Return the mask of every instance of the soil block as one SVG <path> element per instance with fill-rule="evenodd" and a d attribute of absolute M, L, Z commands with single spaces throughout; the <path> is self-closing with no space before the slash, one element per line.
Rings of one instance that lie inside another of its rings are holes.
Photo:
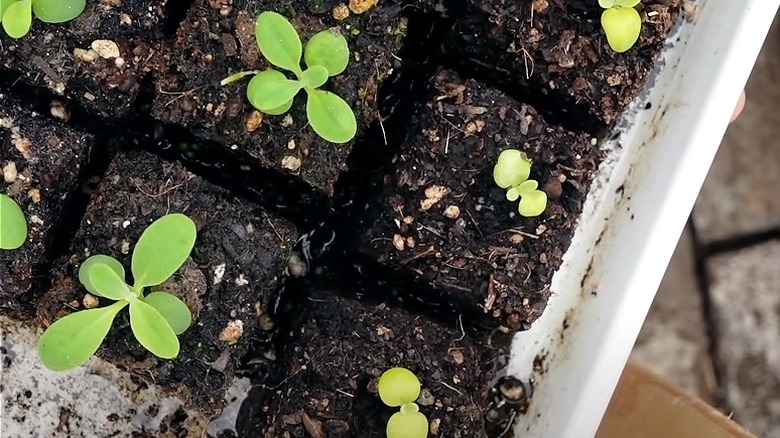
<path fill-rule="evenodd" d="M 643 22 L 641 38 L 629 52 L 617 54 L 608 47 L 600 22 L 602 8 L 593 0 L 520 1 L 498 0 L 469 0 L 469 10 L 457 24 L 445 44 L 445 50 L 452 61 L 479 77 L 495 80 L 505 90 L 510 90 L 537 108 L 552 120 L 565 123 L 567 127 L 593 132 L 612 125 L 639 93 L 644 90 L 668 35 L 677 20 L 682 0 L 644 0 L 640 6 Z"/>
<path fill-rule="evenodd" d="M 166 23 L 167 8 L 182 2 L 178 0 L 123 0 L 119 1 L 88 1 L 84 13 L 72 21 L 60 24 L 50 24 L 34 19 L 32 28 L 26 36 L 20 39 L 13 39 L 0 31 L 0 44 L 3 54 L 0 58 L 0 68 L 7 70 L 3 73 L 13 85 L 19 78 L 28 85 L 49 87 L 55 94 L 66 96 L 93 115 L 105 118 L 117 118 L 128 114 L 138 94 L 146 63 L 158 56 L 159 49 L 153 48 L 154 44 L 162 39 Z"/>
<path fill-rule="evenodd" d="M 165 161 L 142 151 L 125 151 L 116 157 L 91 201 L 67 255 L 56 264 L 54 285 L 39 305 L 38 316 L 46 326 L 62 315 L 85 307 L 85 290 L 78 280 L 78 268 L 89 255 L 104 254 L 117 258 L 129 270 L 132 251 L 137 239 L 148 225 L 165 214 L 177 212 L 187 214 L 198 225 L 198 236 L 190 259 L 172 279 L 159 287 L 180 297 L 187 303 L 193 314 L 193 324 L 180 338 L 181 352 L 175 360 L 159 360 L 141 347 L 131 333 L 127 312 L 121 312 L 98 354 L 113 363 L 152 379 L 156 385 L 173 389 L 209 415 L 221 408 L 224 392 L 255 338 L 271 337 L 276 325 L 266 309 L 272 309 L 282 284 L 287 259 L 297 238 L 296 230 L 287 222 L 276 218 L 190 173 L 179 163 Z M 100 306 L 108 305 L 109 300 L 100 299 Z"/>
<path fill-rule="evenodd" d="M 439 325 L 424 317 L 382 304 L 368 304 L 323 293 L 315 293 L 311 298 L 314 302 L 308 319 L 298 332 L 294 347 L 284 362 L 289 376 L 278 386 L 268 413 L 268 428 L 263 436 L 267 438 L 285 437 L 384 438 L 387 419 L 399 409 L 386 407 L 379 398 L 376 387 L 379 376 L 386 370 L 398 366 L 406 367 L 417 375 L 422 385 L 422 391 L 417 403 L 430 422 L 432 436 L 480 438 L 486 436 L 485 416 L 489 402 L 489 388 L 493 377 L 500 368 L 496 352 L 481 345 L 457 328 Z"/>
<path fill-rule="evenodd" d="M 463 79 L 450 70 L 441 70 L 432 80 L 430 93 L 413 118 L 409 137 L 396 157 L 393 170 L 384 180 L 383 193 L 372 201 L 359 239 L 360 251 L 393 268 L 411 273 L 450 295 L 454 302 L 466 302 L 474 309 L 480 308 L 511 328 L 528 327 L 542 312 L 549 296 L 551 279 L 569 245 L 587 193 L 603 154 L 589 135 L 573 133 L 545 121 L 534 108 L 516 101 L 502 93 L 472 79 Z M 493 182 L 492 171 L 499 152 L 510 148 L 520 149 L 532 160 L 531 179 L 536 179 L 549 196 L 546 212 L 537 217 L 527 218 L 518 214 L 518 203 L 507 201 L 503 190 Z"/>
<path fill-rule="evenodd" d="M 0 313 L 21 318 L 30 318 L 34 313 L 33 304 L 37 297 L 50 262 L 50 258 L 58 237 L 60 226 L 68 214 L 69 194 L 78 190 L 80 171 L 86 164 L 94 137 L 76 131 L 26 110 L 7 95 L 0 93 L 0 168 L 3 174 L 1 193 L 11 196 L 21 207 L 27 219 L 29 234 L 26 242 L 20 249 L 10 251 L 0 250 Z"/>
<path fill-rule="evenodd" d="M 376 2 L 351 1 L 350 5 L 332 0 L 242 0 L 224 1 L 196 0 L 187 17 L 180 26 L 157 78 L 158 92 L 154 103 L 153 114 L 158 120 L 187 127 L 197 136 L 246 150 L 266 165 L 297 175 L 313 186 L 330 194 L 339 173 L 346 169 L 347 156 L 371 123 L 379 118 L 378 94 L 382 84 L 400 64 L 399 54 L 406 34 L 406 19 L 401 16 L 401 0 L 386 0 L 371 8 Z M 335 92 L 350 104 L 357 118 L 358 131 L 354 141 L 340 145 L 331 144 L 320 138 L 308 125 L 305 113 L 305 92 L 299 93 L 290 112 L 281 116 L 269 116 L 255 110 L 248 102 L 245 91 L 250 77 L 225 86 L 220 86 L 220 81 L 233 73 L 250 70 L 263 70 L 271 67 L 259 52 L 255 37 L 255 19 L 263 11 L 276 11 L 290 19 L 303 41 L 323 30 L 335 28 L 347 37 L 350 53 L 350 62 L 344 73 L 328 80 L 323 89 Z M 432 1 L 426 0 L 417 2 L 420 9 Z"/>

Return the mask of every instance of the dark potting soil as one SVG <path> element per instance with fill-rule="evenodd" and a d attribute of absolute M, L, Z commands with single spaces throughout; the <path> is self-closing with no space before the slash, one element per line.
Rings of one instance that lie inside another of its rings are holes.
<path fill-rule="evenodd" d="M 311 298 L 311 311 L 295 336 L 295 343 L 284 363 L 288 375 L 272 395 L 264 434 L 264 438 L 289 437 L 384 438 L 387 421 L 397 409 L 386 407 L 379 398 L 376 387 L 378 379 L 385 370 L 399 365 L 406 366 L 421 379 L 422 391 L 418 403 L 431 424 L 433 436 L 444 436 L 456 438 L 477 438 L 487 436 L 485 419 L 489 406 L 489 387 L 494 375 L 502 367 L 497 352 L 472 339 L 454 325 L 448 327 L 435 323 L 423 316 L 412 314 L 385 304 L 372 304 L 336 297 L 326 292 L 315 292 Z"/>
<path fill-rule="evenodd" d="M 156 219 L 168 213 L 180 212 L 189 215 L 198 225 L 198 237 L 190 260 L 172 279 L 155 289 L 168 291 L 182 298 L 193 312 L 193 325 L 180 337 L 181 351 L 177 359 L 169 361 L 157 359 L 140 346 L 131 333 L 127 312 L 121 313 L 98 355 L 126 369 L 151 376 L 156 384 L 172 389 L 208 413 L 215 414 L 222 407 L 224 391 L 255 340 L 267 338 L 272 349 L 276 325 L 270 313 L 282 288 L 286 261 L 297 238 L 296 229 L 285 221 L 273 216 L 190 173 L 179 164 L 164 161 L 146 152 L 128 151 L 117 156 L 93 196 L 67 254 L 54 265 L 54 286 L 39 302 L 38 317 L 44 326 L 67 313 L 83 309 L 86 291 L 77 279 L 79 266 L 89 255 L 102 254 L 113 256 L 128 267 L 135 243 L 145 228 Z M 108 304 L 108 300 L 100 299 L 100 306 Z M 267 351 L 268 357 L 273 357 L 274 351 Z"/>
<path fill-rule="evenodd" d="M 480 82 L 463 79 L 451 70 L 441 70 L 431 81 L 431 89 L 413 118 L 407 141 L 401 145 L 391 173 L 385 177 L 383 191 L 371 205 L 366 229 L 360 237 L 360 250 L 399 270 L 407 270 L 474 308 L 480 308 L 511 328 L 524 328 L 540 316 L 550 292 L 550 282 L 572 237 L 586 195 L 603 154 L 588 135 L 574 133 L 546 122 L 533 107 L 523 104 Z M 547 210 L 540 217 L 526 218 L 518 215 L 517 202 L 507 202 L 504 191 L 493 182 L 492 171 L 499 152 L 509 148 L 521 148 L 533 162 L 531 175 L 549 195 Z"/>
<path fill-rule="evenodd" d="M 611 126 L 646 85 L 654 68 L 657 57 L 672 27 L 677 21 L 682 0 L 642 0 L 643 29 L 639 41 L 628 53 L 618 54 L 609 49 L 600 24 L 602 9 L 595 0 L 540 0 L 524 1 L 502 0 L 468 0 L 468 11 L 454 28 L 443 49 L 449 61 L 467 71 L 498 83 L 506 90 L 511 90 L 524 101 L 540 108 L 553 120 L 567 123 L 567 127 L 594 132 L 598 129 Z"/>
<path fill-rule="evenodd" d="M 166 17 L 176 14 L 168 14 L 166 9 L 184 1 L 178 0 L 125 0 L 121 1 L 88 1 L 84 13 L 70 22 L 55 26 L 48 25 L 35 18 L 30 34 L 21 39 L 13 39 L 0 31 L 0 46 L 2 50 L 0 65 L 6 71 L 0 76 L 10 85 L 20 80 L 30 85 L 44 87 L 77 103 L 79 107 L 96 116 L 103 118 L 116 118 L 128 115 L 139 92 L 142 79 L 145 74 L 144 67 L 156 55 L 155 42 L 163 38 L 166 25 Z M 99 50 L 92 50 L 93 42 Z"/>
<path fill-rule="evenodd" d="M 347 167 L 347 156 L 372 121 L 380 118 L 378 100 L 379 91 L 383 83 L 401 63 L 400 53 L 407 30 L 400 0 L 385 0 L 366 12 L 360 7 L 349 8 L 345 4 L 332 0 L 234 0 L 227 2 L 196 0 L 164 55 L 157 76 L 158 93 L 154 102 L 153 115 L 160 120 L 184 126 L 200 137 L 246 150 L 267 166 L 297 175 L 316 188 L 331 194 L 337 177 Z M 283 116 L 267 116 L 253 108 L 246 99 L 246 87 L 251 76 L 223 87 L 219 82 L 233 73 L 250 70 L 263 70 L 271 67 L 259 52 L 255 36 L 255 20 L 258 14 L 266 10 L 277 11 L 290 18 L 304 43 L 313 35 L 326 29 L 335 28 L 347 38 L 350 51 L 350 62 L 344 74 L 329 79 L 323 89 L 335 92 L 349 103 L 356 115 L 358 130 L 355 140 L 342 145 L 331 144 L 321 138 L 309 127 L 305 113 L 305 92 L 298 95 L 291 111 Z M 432 0 L 417 1 L 416 8 L 432 9 Z"/>
<path fill-rule="evenodd" d="M 0 254 L 3 284 L 1 313 L 24 319 L 36 310 L 40 326 L 84 306 L 77 268 L 91 254 L 106 253 L 128 265 L 135 240 L 150 222 L 168 212 L 181 211 L 194 218 L 200 233 L 191 259 L 166 287 L 182 294 L 197 315 L 196 324 L 181 337 L 181 357 L 169 362 L 153 358 L 133 340 L 126 315 L 119 317 L 98 355 L 146 380 L 176 391 L 209 416 L 216 413 L 233 374 L 247 374 L 255 385 L 239 415 L 238 436 L 297 437 L 380 437 L 390 411 L 377 402 L 376 377 L 393 365 L 413 369 L 427 391 L 419 401 L 438 437 L 510 437 L 508 425 L 522 411 L 531 387 L 501 375 L 512 330 L 495 330 L 500 324 L 521 330 L 541 315 L 550 294 L 550 281 L 568 247 L 593 176 L 602 158 L 598 138 L 645 87 L 670 27 L 679 15 L 680 0 L 642 0 L 643 32 L 638 46 L 624 54 L 613 54 L 597 24 L 601 10 L 593 0 L 453 0 L 449 1 L 355 0 L 194 0 L 91 2 L 84 17 L 59 26 L 36 23 L 30 36 L 14 42 L 1 35 L 0 88 L 42 112 L 55 97 L 73 110 L 67 129 L 47 117 L 24 116 L 1 100 L 0 114 L 12 113 L 32 144 L 48 144 L 55 135 L 73 157 L 55 148 L 33 149 L 32 160 L 21 159 L 14 140 L 1 128 L 2 161 L 24 161 L 33 176 L 62 202 L 42 213 L 47 197 L 32 203 L 28 186 L 4 185 L 28 214 L 73 230 L 54 230 L 55 249 L 39 251 L 37 246 Z M 346 72 L 325 85 L 354 105 L 360 130 L 354 142 L 339 146 L 321 141 L 306 124 L 301 95 L 287 118 L 256 113 L 244 96 L 248 78 L 221 88 L 218 81 L 237 71 L 267 68 L 254 41 L 254 18 L 262 10 L 275 10 L 290 18 L 304 38 L 335 25 L 347 36 L 352 56 Z M 521 148 L 534 162 L 531 175 L 550 196 L 547 210 L 537 218 L 522 218 L 491 178 L 497 154 L 505 148 Z M 73 51 L 101 38 L 117 43 L 122 59 L 75 60 Z M 27 272 L 48 291 L 41 301 L 6 298 L 25 294 L 30 287 Z M 244 332 L 233 345 L 218 338 L 227 325 L 240 319 Z M 93 172 L 101 175 L 86 197 L 79 188 Z M 102 150 L 103 160 L 90 160 L 84 150 Z M 55 93 L 34 92 L 43 84 Z"/>
<path fill-rule="evenodd" d="M 75 131 L 64 125 L 53 122 L 23 108 L 16 100 L 0 92 L 0 168 L 3 174 L 2 193 L 9 195 L 20 205 L 27 219 L 29 234 L 26 242 L 20 249 L 13 251 L 0 251 L 0 311 L 19 317 L 30 317 L 35 311 L 34 304 L 42 284 L 41 279 L 46 276 L 62 217 L 68 214 L 66 198 L 80 190 L 79 170 L 85 165 L 95 139 L 90 135 Z"/>

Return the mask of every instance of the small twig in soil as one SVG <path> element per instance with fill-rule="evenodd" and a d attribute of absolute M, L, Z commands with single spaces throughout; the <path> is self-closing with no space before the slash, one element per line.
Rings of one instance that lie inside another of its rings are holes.
<path fill-rule="evenodd" d="M 166 189 L 161 192 L 157 194 L 153 194 L 146 192 L 139 184 L 138 185 L 132 177 L 130 181 L 134 184 L 137 189 L 145 195 L 151 198 L 157 198 L 166 195 L 166 194 L 183 186 L 183 184 L 178 184 Z"/>
<path fill-rule="evenodd" d="M 444 236 L 437 231 L 431 228 L 426 226 L 423 224 L 419 222 L 418 223 L 419 227 L 426 230 L 439 237 L 440 238 L 444 239 Z"/>
<path fill-rule="evenodd" d="M 198 90 L 204 88 L 204 86 L 199 86 L 183 92 L 167 91 L 161 89 L 157 89 L 159 93 L 167 95 L 176 95 L 176 97 L 167 102 L 163 107 L 167 107 L 176 101 L 188 95 L 193 93 Z"/>
<path fill-rule="evenodd" d="M 443 381 L 442 381 L 438 383 L 449 389 L 457 393 L 458 395 L 463 396 L 463 395 L 460 391 Z"/>
<path fill-rule="evenodd" d="M 272 230 L 278 238 L 281 243 L 285 243 L 283 238 L 280 234 L 275 227 L 273 223 L 268 216 L 264 213 L 263 215 L 265 219 L 270 226 Z"/>
<path fill-rule="evenodd" d="M 458 326 L 461 332 L 461 337 L 457 339 L 456 338 L 456 342 L 462 341 L 466 336 L 466 335 L 463 324 L 462 318 L 462 314 L 458 314 Z"/>
<path fill-rule="evenodd" d="M 338 392 L 349 397 L 353 398 L 356 397 L 352 394 L 346 392 L 340 389 L 336 389 L 336 392 Z"/>
<path fill-rule="evenodd" d="M 269 388 L 273 391 L 279 388 L 285 384 L 285 383 L 291 379 L 301 371 L 301 368 L 298 368 L 298 369 L 284 379 L 277 385 L 273 387 Z"/>
<path fill-rule="evenodd" d="M 402 266 L 407 264 L 414 260 L 428 256 L 434 253 L 436 249 L 432 246 L 431 246 L 420 252 L 410 257 L 404 259 L 399 262 Z"/>
<path fill-rule="evenodd" d="M 482 238 L 486 237 L 480 228 L 477 222 L 471 213 L 469 209 L 465 209 L 466 212 L 469 217 L 477 230 Z"/>

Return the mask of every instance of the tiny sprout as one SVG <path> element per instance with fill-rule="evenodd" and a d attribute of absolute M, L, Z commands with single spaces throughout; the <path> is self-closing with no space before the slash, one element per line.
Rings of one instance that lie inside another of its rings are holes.
<path fill-rule="evenodd" d="M 606 35 L 609 46 L 616 52 L 621 53 L 626 51 L 633 47 L 640 35 L 642 21 L 639 13 L 635 8 L 640 2 L 640 0 L 599 0 L 599 5 L 606 10 L 601 15 L 601 23 Z"/>
<path fill-rule="evenodd" d="M 499 187 L 507 189 L 506 196 L 507 200 L 514 202 L 519 198 L 518 212 L 525 217 L 533 217 L 541 215 L 547 207 L 547 197 L 546 193 L 538 189 L 538 182 L 534 180 L 529 180 L 531 162 L 523 152 L 515 149 L 507 149 L 500 153 L 493 171 L 494 180 Z"/>
<path fill-rule="evenodd" d="M 23 245 L 27 237 L 28 231 L 27 223 L 24 215 L 19 205 L 10 197 L 4 194 L 0 194 L 0 249 L 7 250 L 12 250 L 17 249 Z"/>
<path fill-rule="evenodd" d="M 303 89 L 307 95 L 306 113 L 313 130 L 326 141 L 339 144 L 348 142 L 356 135 L 357 125 L 354 113 L 347 102 L 336 94 L 318 89 L 330 78 L 343 73 L 349 61 L 349 51 L 346 38 L 335 28 L 322 31 L 314 35 L 307 43 L 304 49 L 296 30 L 288 20 L 278 13 L 267 11 L 258 15 L 255 31 L 257 43 L 261 52 L 268 62 L 282 70 L 292 72 L 297 80 L 288 79 L 282 71 L 271 69 L 259 72 L 252 71 L 235 73 L 224 79 L 220 84 L 225 85 L 236 81 L 247 75 L 254 75 L 247 86 L 247 98 L 256 109 L 271 115 L 282 115 L 291 109 L 295 96 Z M 308 68 L 304 70 L 300 66 L 302 56 Z"/>
<path fill-rule="evenodd" d="M 93 255 L 83 262 L 78 273 L 79 280 L 86 289 L 94 295 L 115 301 L 112 305 L 72 313 L 54 322 L 43 334 L 38 343 L 38 355 L 44 365 L 54 371 L 62 371 L 74 368 L 86 362 L 97 350 L 110 329 L 118 312 L 128 305 L 132 332 L 141 345 L 156 356 L 166 359 L 173 359 L 178 355 L 180 347 L 177 336 L 185 331 L 191 324 L 191 313 L 185 303 L 170 293 L 159 290 L 144 296 L 144 288 L 160 285 L 173 275 L 187 260 L 196 240 L 196 226 L 190 218 L 181 214 L 169 214 L 153 222 L 142 234 L 133 251 L 131 266 L 134 282 L 132 287 L 126 283 L 124 266 L 114 258 L 104 255 Z"/>
<path fill-rule="evenodd" d="M 69 21 L 77 17 L 85 10 L 86 0 L 0 0 L 0 21 L 6 33 L 13 38 L 21 38 L 28 33 L 32 25 L 33 14 L 42 21 L 49 23 L 60 23 Z"/>
<path fill-rule="evenodd" d="M 426 438 L 428 434 L 428 421 L 424 414 L 419 412 L 419 408 L 415 402 L 419 396 L 421 386 L 419 380 L 410 370 L 400 367 L 395 367 L 384 372 L 378 381 L 378 391 L 382 402 L 391 407 L 400 407 L 399 412 L 393 414 L 388 422 L 386 430 L 387 438 Z"/>

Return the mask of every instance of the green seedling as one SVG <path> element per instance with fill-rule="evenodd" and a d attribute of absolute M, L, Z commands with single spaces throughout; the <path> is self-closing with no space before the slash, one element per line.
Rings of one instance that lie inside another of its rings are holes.
<path fill-rule="evenodd" d="M 60 23 L 69 21 L 77 17 L 85 10 L 86 0 L 0 0 L 0 21 L 6 33 L 13 38 L 21 38 L 28 33 L 32 25 L 33 15 L 45 23 Z"/>
<path fill-rule="evenodd" d="M 520 198 L 518 210 L 521 215 L 527 217 L 533 217 L 541 215 L 547 207 L 547 196 L 545 192 L 538 189 L 538 181 L 528 179 L 532 163 L 523 152 L 515 149 L 508 149 L 501 152 L 493 171 L 494 180 L 499 187 L 507 190 L 506 195 L 507 200 L 513 202 Z"/>
<path fill-rule="evenodd" d="M 17 249 L 23 245 L 26 240 L 28 232 L 28 226 L 24 215 L 19 205 L 10 197 L 4 194 L 0 194 L 0 249 L 5 250 L 12 250 Z"/>
<path fill-rule="evenodd" d="M 388 422 L 386 430 L 387 438 L 426 438 L 428 434 L 428 421 L 424 414 L 419 412 L 419 407 L 415 402 L 420 395 L 421 385 L 417 377 L 407 368 L 395 367 L 384 372 L 378 381 L 378 390 L 381 400 L 389 407 L 400 407 L 400 411 L 392 415 Z"/>
<path fill-rule="evenodd" d="M 331 77 L 341 74 L 346 68 L 349 61 L 349 51 L 346 38 L 335 28 L 319 32 L 308 41 L 304 50 L 296 30 L 286 18 L 276 12 L 263 12 L 258 17 L 255 30 L 257 43 L 263 56 L 274 66 L 293 73 L 296 79 L 289 79 L 280 71 L 272 69 L 260 72 L 252 71 L 235 73 L 222 81 L 223 86 L 249 75 L 254 75 L 247 86 L 247 98 L 253 106 L 266 114 L 279 115 L 286 113 L 292 107 L 294 97 L 303 89 L 307 95 L 306 113 L 309 123 L 318 135 L 329 142 L 341 144 L 349 141 L 356 135 L 357 127 L 355 115 L 347 102 L 336 94 L 319 89 Z M 302 56 L 307 67 L 304 71 L 301 66 Z"/>
<path fill-rule="evenodd" d="M 608 44 L 615 52 L 622 53 L 632 48 L 637 41 L 640 35 L 642 22 L 639 12 L 634 8 L 640 3 L 640 0 L 599 0 L 599 5 L 606 10 L 601 15 L 601 23 L 607 38 Z"/>
<path fill-rule="evenodd" d="M 94 255 L 85 260 L 78 271 L 79 280 L 90 293 L 116 302 L 109 306 L 76 312 L 57 320 L 44 333 L 38 343 L 38 354 L 44 365 L 51 370 L 60 371 L 71 369 L 84 363 L 97 351 L 111 327 L 114 319 L 120 310 L 129 305 L 130 323 L 133 334 L 142 346 L 159 358 L 170 359 L 177 357 L 180 348 L 177 336 L 185 331 L 191 323 L 191 313 L 185 303 L 170 293 L 157 290 L 145 296 L 143 289 L 160 285 L 173 275 L 187 260 L 196 240 L 196 227 L 193 221 L 185 215 L 176 213 L 164 216 L 154 222 L 143 232 L 134 249 L 131 264 L 134 283 L 131 287 L 126 283 L 124 267 L 114 258 L 104 255 Z"/>

